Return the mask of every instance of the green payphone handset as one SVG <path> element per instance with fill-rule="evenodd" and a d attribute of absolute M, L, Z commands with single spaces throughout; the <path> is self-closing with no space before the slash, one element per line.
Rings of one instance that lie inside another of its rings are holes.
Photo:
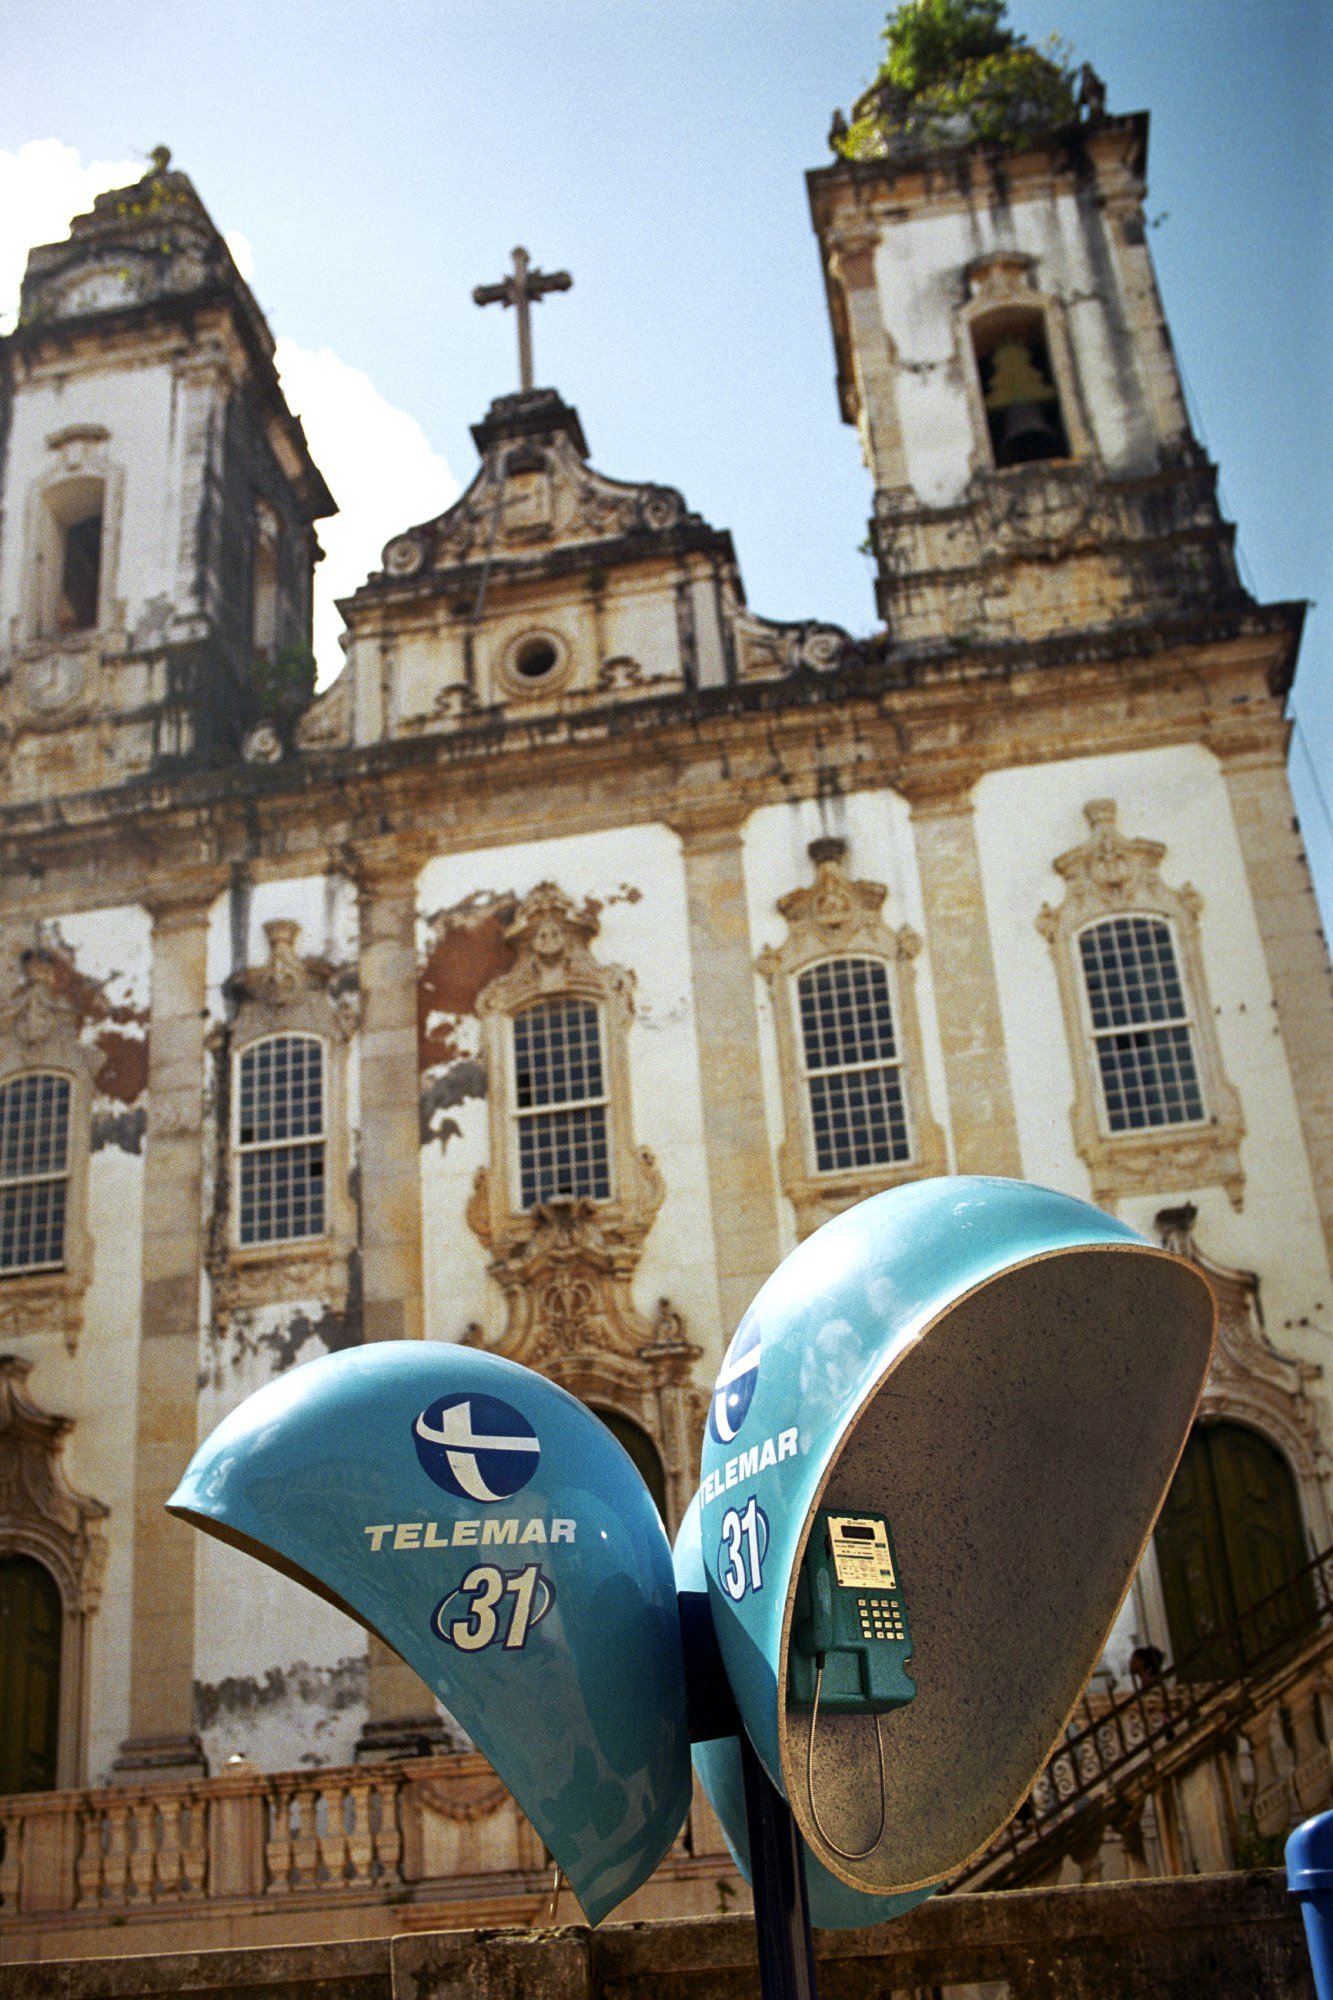
<path fill-rule="evenodd" d="M 819 1510 L 809 1538 L 797 1586 L 789 1659 L 790 1699 L 795 1707 L 818 1707 L 831 1713 L 885 1713 L 910 1703 L 918 1690 L 905 1669 L 912 1652 L 910 1625 L 898 1577 L 896 1557 L 887 1519 L 882 1515 L 837 1513 Z"/>

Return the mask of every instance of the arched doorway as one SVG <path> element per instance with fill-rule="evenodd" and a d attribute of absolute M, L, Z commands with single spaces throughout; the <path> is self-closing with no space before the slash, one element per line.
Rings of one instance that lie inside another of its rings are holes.
<path fill-rule="evenodd" d="M 36 1559 L 22 1555 L 0 1558 L 0 1795 L 48 1790 L 56 1787 L 60 1700 L 60 1674 L 63 1613 L 59 1589 L 50 1572 Z"/>
<path fill-rule="evenodd" d="M 661 1458 L 653 1441 L 639 1425 L 616 1411 L 596 1405 L 589 1406 L 626 1451 L 643 1478 L 664 1523 L 667 1517 L 665 1476 Z"/>
<path fill-rule="evenodd" d="M 1194 1426 L 1160 1517 L 1154 1537 L 1175 1665 L 1192 1679 L 1215 1679 L 1237 1673 L 1275 1646 L 1307 1629 L 1314 1616 L 1313 1594 L 1304 1572 L 1308 1557 L 1295 1478 L 1283 1454 L 1261 1434 L 1234 1422 L 1218 1421 Z"/>

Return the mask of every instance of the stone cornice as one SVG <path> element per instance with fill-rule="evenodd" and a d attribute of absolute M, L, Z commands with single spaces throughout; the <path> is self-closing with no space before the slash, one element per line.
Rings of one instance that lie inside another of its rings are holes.
<path fill-rule="evenodd" d="M 232 286 L 212 282 L 194 291 L 70 319 L 37 319 L 0 337 L 0 369 L 21 366 L 29 371 L 82 356 L 105 359 L 119 347 L 141 353 L 146 343 L 161 342 L 165 335 L 178 336 L 182 342 L 197 343 L 200 322 L 210 315 L 225 323 L 239 342 L 250 365 L 251 380 L 266 419 L 298 469 L 295 480 L 310 521 L 336 513 L 336 504 L 311 456 L 302 424 L 288 407 L 277 376 L 267 329 L 256 310 L 253 320 Z"/>
<path fill-rule="evenodd" d="M 0 871 L 10 874 L 9 900 L 50 906 L 58 869 L 92 869 L 106 902 L 142 902 L 151 884 L 169 885 L 179 866 L 208 876 L 237 862 L 298 874 L 320 865 L 346 868 L 348 847 L 383 857 L 394 874 L 414 855 L 542 836 L 556 820 L 567 831 L 658 820 L 722 828 L 762 804 L 816 790 L 833 761 L 844 789 L 896 788 L 917 800 L 965 793 L 986 770 L 1202 739 L 1217 756 L 1280 756 L 1287 728 L 1271 686 L 1280 686 L 1300 607 L 1277 608 L 1225 641 L 1045 667 L 1020 656 L 975 655 L 967 667 L 919 661 L 910 677 L 894 659 L 853 669 L 649 698 L 631 707 L 581 706 L 538 719 L 503 723 L 491 714 L 441 735 L 322 753 L 266 767 L 233 766 L 0 813 Z"/>

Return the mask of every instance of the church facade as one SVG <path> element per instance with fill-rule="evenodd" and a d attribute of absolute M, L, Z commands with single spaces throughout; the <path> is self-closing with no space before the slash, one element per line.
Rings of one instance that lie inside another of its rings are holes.
<path fill-rule="evenodd" d="M 30 259 L 18 329 L 0 344 L 0 1571 L 18 1666 L 6 1669 L 2 1790 L 199 1786 L 236 1756 L 265 1772 L 316 1771 L 451 1749 L 450 1725 L 415 1676 L 335 1609 L 163 1512 L 197 1441 L 256 1387 L 318 1355 L 381 1338 L 466 1342 L 541 1368 L 600 1412 L 642 1470 L 672 1532 L 693 1493 L 708 1387 L 747 1301 L 787 1249 L 853 1201 L 924 1174 L 1015 1175 L 1090 1199 L 1205 1264 L 1220 1291 L 1224 1329 L 1199 1428 L 1106 1656 L 1108 1685 L 1206 1645 L 1330 1546 L 1328 1334 L 1333 1303 L 1333 995 L 1284 770 L 1300 607 L 1257 605 L 1241 586 L 1211 467 L 1191 433 L 1143 230 L 1147 118 L 1097 116 L 1001 162 L 981 146 L 834 163 L 809 177 L 846 420 L 857 424 L 873 479 L 878 630 L 771 622 L 748 608 L 733 544 L 669 485 L 631 485 L 594 469 L 576 410 L 547 388 L 499 397 L 476 427 L 477 473 L 444 516 L 399 532 L 344 610 L 346 666 L 319 695 L 301 685 L 318 522 L 334 505 L 280 391 L 269 330 L 191 184 L 165 157 Z M 1266 1748 L 1182 1821 L 1180 1865 L 1213 1866 L 1264 1782 Z M 1316 1702 L 1302 1724 L 1319 1749 L 1328 1733 Z"/>

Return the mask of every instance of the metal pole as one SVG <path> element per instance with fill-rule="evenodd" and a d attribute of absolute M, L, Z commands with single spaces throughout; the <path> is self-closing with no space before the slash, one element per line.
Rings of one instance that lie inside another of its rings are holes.
<path fill-rule="evenodd" d="M 802 1842 L 788 1803 L 772 1784 L 743 1728 L 739 1730 L 762 2000 L 818 2000 Z"/>

